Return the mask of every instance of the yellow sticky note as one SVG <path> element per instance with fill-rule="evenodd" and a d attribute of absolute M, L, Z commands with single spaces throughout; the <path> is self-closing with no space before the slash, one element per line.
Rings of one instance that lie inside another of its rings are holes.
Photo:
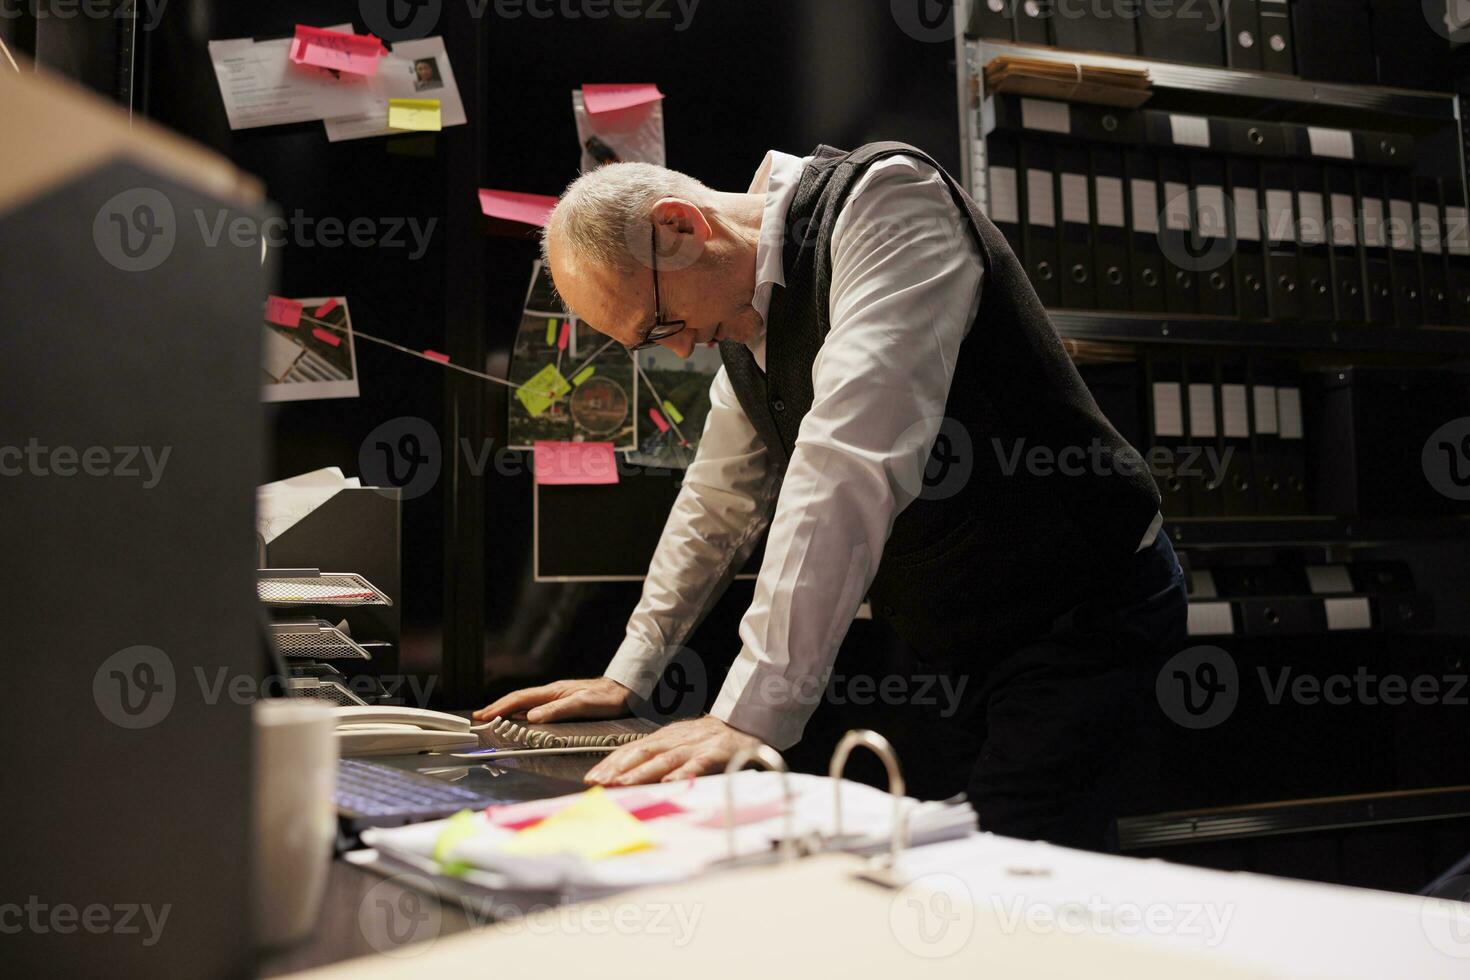
<path fill-rule="evenodd" d="M 579 387 L 594 375 L 597 367 L 589 365 L 573 376 L 571 383 L 575 386 Z"/>
<path fill-rule="evenodd" d="M 644 832 L 640 822 L 608 797 L 600 786 L 586 792 L 573 804 L 519 833 L 499 847 L 502 852 L 522 856 L 539 856 L 570 853 L 588 860 L 596 860 L 651 847 L 653 842 Z"/>
<path fill-rule="evenodd" d="M 461 842 L 476 836 L 484 824 L 470 810 L 461 810 L 451 817 L 435 842 L 432 854 L 435 861 L 440 863 L 442 872 L 447 875 L 456 877 L 461 876 L 469 869 L 469 865 L 462 861 L 451 861 L 449 856 L 453 849 Z"/>
<path fill-rule="evenodd" d="M 549 364 L 521 387 L 516 394 L 531 416 L 536 418 L 564 395 L 571 391 L 571 386 L 553 364 Z"/>
<path fill-rule="evenodd" d="M 389 100 L 388 127 L 394 129 L 424 131 L 440 131 L 442 127 L 441 122 L 441 102 L 437 99 L 407 99 L 398 98 Z"/>
<path fill-rule="evenodd" d="M 666 414 L 677 424 L 682 423 L 685 419 L 672 402 L 665 400 L 662 404 Z"/>
<path fill-rule="evenodd" d="M 548 346 L 555 346 L 558 338 L 558 321 L 554 318 L 548 320 L 546 340 Z"/>

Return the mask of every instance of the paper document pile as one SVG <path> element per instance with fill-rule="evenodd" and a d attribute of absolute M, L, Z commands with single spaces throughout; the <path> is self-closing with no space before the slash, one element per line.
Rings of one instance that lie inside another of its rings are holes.
<path fill-rule="evenodd" d="M 1145 103 L 1152 96 L 1148 70 L 1105 67 L 1078 61 L 1062 61 L 1040 58 L 997 56 L 984 66 L 985 85 L 988 92 L 999 92 L 1133 108 Z"/>

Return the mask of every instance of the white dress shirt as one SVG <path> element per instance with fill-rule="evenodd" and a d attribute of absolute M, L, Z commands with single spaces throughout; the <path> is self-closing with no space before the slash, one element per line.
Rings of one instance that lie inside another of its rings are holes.
<path fill-rule="evenodd" d="M 940 173 L 915 157 L 895 156 L 875 163 L 854 187 L 833 229 L 830 331 L 812 366 L 814 400 L 801 425 L 783 478 L 744 412 L 723 367 L 711 386 L 711 408 L 696 455 L 665 526 L 638 605 L 605 675 L 647 698 L 665 667 L 748 558 L 763 530 L 770 529 L 753 600 L 739 628 L 743 646 L 712 708 L 711 714 L 781 750 L 797 742 L 827 683 L 839 647 L 876 573 L 893 522 L 915 497 L 945 410 L 959 350 L 978 309 L 983 268 L 981 254 Z M 756 261 L 755 309 L 766 319 L 773 285 L 784 286 L 783 249 L 788 213 L 805 160 L 772 151 L 758 172 L 749 192 L 766 194 Z M 748 345 L 763 371 L 765 335 Z"/>

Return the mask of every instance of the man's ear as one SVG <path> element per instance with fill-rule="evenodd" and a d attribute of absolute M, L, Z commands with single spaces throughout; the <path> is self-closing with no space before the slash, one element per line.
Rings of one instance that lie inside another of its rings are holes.
<path fill-rule="evenodd" d="M 689 201 L 679 198 L 670 197 L 662 199 L 655 204 L 652 211 L 654 222 L 660 226 L 661 237 L 671 232 L 681 235 L 693 235 L 701 245 L 708 241 L 712 233 L 711 225 L 701 209 Z"/>

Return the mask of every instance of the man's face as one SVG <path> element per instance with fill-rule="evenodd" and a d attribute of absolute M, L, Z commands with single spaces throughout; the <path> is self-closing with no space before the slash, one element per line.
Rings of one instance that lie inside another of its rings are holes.
<path fill-rule="evenodd" d="M 429 64 L 421 62 L 416 65 L 416 69 L 419 80 L 424 81 L 429 81 L 432 77 L 432 69 Z"/>
<path fill-rule="evenodd" d="M 688 241 L 665 243 L 661 237 L 658 282 L 664 320 L 686 320 L 685 330 L 657 342 L 682 358 L 689 358 L 697 345 L 729 340 L 747 343 L 757 340 L 764 328 L 763 320 L 750 304 L 754 288 L 754 261 L 746 261 L 727 244 L 715 238 L 700 247 L 698 258 L 689 265 L 687 259 L 666 264 L 665 255 L 679 255 Z M 575 267 L 554 239 L 551 248 L 551 270 L 558 292 L 590 327 L 628 347 L 643 342 L 654 322 L 654 281 L 652 268 L 639 262 L 627 276 L 607 269 Z"/>

